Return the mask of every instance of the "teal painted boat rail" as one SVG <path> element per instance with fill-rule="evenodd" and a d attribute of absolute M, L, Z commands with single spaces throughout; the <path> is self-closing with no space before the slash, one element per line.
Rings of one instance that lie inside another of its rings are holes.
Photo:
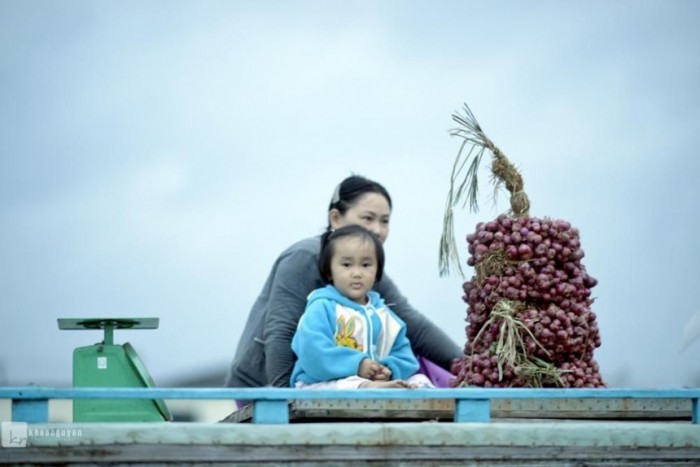
<path fill-rule="evenodd" d="M 0 399 L 11 399 L 13 421 L 38 422 L 48 422 L 48 401 L 54 399 L 153 399 L 176 400 L 247 400 L 254 404 L 252 422 L 260 424 L 289 424 L 289 400 L 351 399 L 356 400 L 368 399 L 375 400 L 424 400 L 449 399 L 455 401 L 454 423 L 490 422 L 490 401 L 496 399 L 574 399 L 585 398 L 612 399 L 690 399 L 692 403 L 692 424 L 700 424 L 700 388 L 641 389 L 637 388 L 608 388 L 590 389 L 552 388 L 542 389 L 520 388 L 453 388 L 431 389 L 378 389 L 332 390 L 268 388 L 70 388 L 29 386 L 25 387 L 0 387 Z"/>

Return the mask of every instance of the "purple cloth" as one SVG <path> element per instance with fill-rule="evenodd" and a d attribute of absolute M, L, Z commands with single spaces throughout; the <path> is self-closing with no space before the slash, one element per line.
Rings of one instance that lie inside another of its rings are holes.
<path fill-rule="evenodd" d="M 235 402 L 238 410 L 239 409 L 241 409 L 253 401 L 239 400 L 235 400 Z"/>
<path fill-rule="evenodd" d="M 456 377 L 450 372 L 446 370 L 429 360 L 421 356 L 417 356 L 418 361 L 420 366 L 418 372 L 427 376 L 436 388 L 450 388 L 449 381 Z"/>

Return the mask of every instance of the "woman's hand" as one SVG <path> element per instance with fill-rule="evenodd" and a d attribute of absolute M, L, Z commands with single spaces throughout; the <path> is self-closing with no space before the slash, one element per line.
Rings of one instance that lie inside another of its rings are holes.
<path fill-rule="evenodd" d="M 375 381 L 389 381 L 391 378 L 391 370 L 383 365 L 370 359 L 366 358 L 361 361 L 358 371 L 358 376 Z"/>

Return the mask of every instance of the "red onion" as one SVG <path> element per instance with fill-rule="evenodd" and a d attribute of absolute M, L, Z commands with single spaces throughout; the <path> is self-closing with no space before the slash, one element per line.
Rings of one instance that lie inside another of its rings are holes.
<path fill-rule="evenodd" d="M 489 258 L 489 271 L 485 277 L 473 277 L 463 285 L 463 299 L 468 305 L 464 357 L 454 364 L 453 371 L 458 377 L 453 384 L 491 387 L 561 386 L 566 387 L 600 387 L 605 385 L 593 356 L 594 350 L 601 345 L 595 314 L 590 308 L 593 303 L 590 290 L 597 285 L 597 280 L 588 274 L 581 260 L 585 255 L 580 246 L 579 231 L 566 221 L 546 218 L 514 218 L 502 215 L 493 221 L 477 224 L 476 231 L 466 236 L 470 255 L 466 264 L 476 267 Z M 500 334 L 505 322 L 519 335 L 517 361 L 505 361 L 503 356 L 495 355 L 495 348 L 507 337 Z"/>

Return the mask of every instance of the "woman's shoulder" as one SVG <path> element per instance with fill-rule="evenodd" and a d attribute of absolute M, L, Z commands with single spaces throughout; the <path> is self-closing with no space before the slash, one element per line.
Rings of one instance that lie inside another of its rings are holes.
<path fill-rule="evenodd" d="M 320 237 L 311 237 L 299 241 L 286 248 L 278 257 L 273 268 L 275 274 L 279 273 L 286 274 L 299 275 L 315 279 L 318 274 L 316 265 L 320 251 Z M 310 289 L 305 292 L 306 294 L 312 290 Z"/>
<path fill-rule="evenodd" d="M 388 275 L 389 274 L 384 273 L 380 281 L 375 284 L 374 288 L 379 294 L 382 298 L 386 300 L 388 296 L 393 296 L 400 293 L 397 286 L 393 281 Z"/>
<path fill-rule="evenodd" d="M 280 256 L 287 256 L 294 255 L 298 253 L 309 253 L 313 255 L 318 255 L 320 248 L 320 236 L 313 236 L 298 241 L 294 243 L 285 249 Z"/>

